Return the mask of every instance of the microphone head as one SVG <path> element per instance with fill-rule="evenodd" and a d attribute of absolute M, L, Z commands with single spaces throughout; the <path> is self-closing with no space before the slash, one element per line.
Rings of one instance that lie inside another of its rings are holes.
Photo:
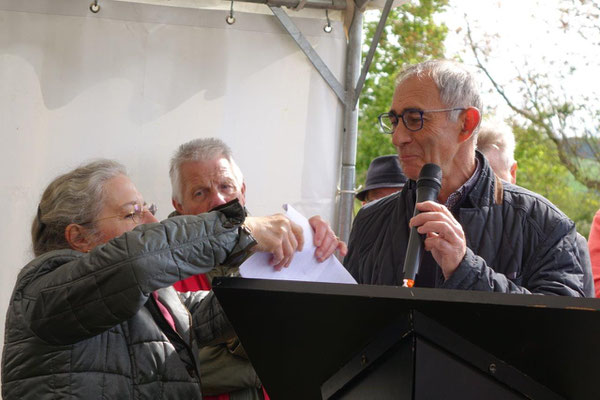
<path fill-rule="evenodd" d="M 433 187 L 441 188 L 442 173 L 441 169 L 438 165 L 431 163 L 424 165 L 421 170 L 419 176 L 417 183 L 417 188 L 418 188 L 424 185 L 426 186 Z"/>

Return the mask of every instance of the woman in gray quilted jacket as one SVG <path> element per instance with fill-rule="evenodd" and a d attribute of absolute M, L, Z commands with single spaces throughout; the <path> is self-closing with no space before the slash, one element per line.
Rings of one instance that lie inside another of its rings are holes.
<path fill-rule="evenodd" d="M 288 265 L 295 249 L 302 246 L 301 228 L 280 215 L 265 217 L 246 217 L 243 207 L 235 200 L 214 211 L 196 216 L 181 216 L 158 222 L 154 216 L 155 206 L 146 204 L 120 164 L 107 160 L 100 160 L 83 166 L 55 179 L 44 192 L 32 226 L 33 247 L 36 258 L 23 268 L 18 277 L 7 313 L 2 361 L 2 395 L 4 400 L 85 399 L 201 399 L 200 378 L 196 355 L 198 346 L 228 340 L 233 332 L 211 291 L 177 294 L 171 285 L 175 282 L 196 274 L 207 272 L 219 264 L 233 264 L 237 258 L 245 257 L 250 249 L 271 252 L 275 269 Z"/>

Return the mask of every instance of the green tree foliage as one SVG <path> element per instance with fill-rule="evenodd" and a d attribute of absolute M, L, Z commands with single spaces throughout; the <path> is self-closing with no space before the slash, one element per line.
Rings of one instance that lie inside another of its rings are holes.
<path fill-rule="evenodd" d="M 444 42 L 447 32 L 447 27 L 437 22 L 434 17 L 445 10 L 448 0 L 423 0 L 413 2 L 392 10 L 389 16 L 360 98 L 358 132 L 357 169 L 357 185 L 364 184 L 367 169 L 371 160 L 375 157 L 396 152 L 391 142 L 391 137 L 380 132 L 377 120 L 378 115 L 389 110 L 395 86 L 394 82 L 397 74 L 404 66 L 420 62 L 428 59 L 444 57 Z M 367 52 L 375 32 L 379 18 L 366 24 L 364 30 L 365 42 L 364 55 Z"/>
<path fill-rule="evenodd" d="M 513 126 L 516 142 L 515 158 L 518 162 L 517 184 L 542 195 L 547 198 L 572 219 L 576 224 L 578 232 L 587 237 L 594 214 L 600 207 L 600 198 L 595 190 L 588 188 L 576 180 L 570 172 L 560 161 L 558 151 L 550 138 L 533 124 L 526 128 L 514 122 Z M 593 161 L 589 167 L 593 167 Z"/>
<path fill-rule="evenodd" d="M 465 51 L 481 55 L 474 63 L 482 69 L 494 84 L 495 91 L 501 95 L 514 113 L 512 125 L 517 144 L 515 157 L 519 164 L 518 184 L 542 195 L 555 204 L 576 223 L 578 231 L 587 237 L 595 211 L 600 208 L 600 199 L 598 179 L 600 175 L 600 146 L 598 140 L 600 113 L 593 98 L 576 99 L 561 97 L 556 94 L 565 92 L 560 86 L 562 79 L 550 79 L 548 74 L 538 73 L 539 64 L 530 65 L 526 60 L 516 60 L 521 72 L 504 84 L 518 87 L 510 93 L 520 101 L 511 102 L 503 87 L 496 83 L 484 66 L 494 58 L 488 58 L 501 38 L 497 36 L 488 37 L 484 32 L 476 44 L 471 37 L 471 30 L 466 29 Z M 444 42 L 449 29 L 435 18 L 448 8 L 448 0 L 425 0 L 405 5 L 392 11 L 383 34 L 360 99 L 357 165 L 357 184 L 363 184 L 369 163 L 376 156 L 395 153 L 390 136 L 380 133 L 376 117 L 389 109 L 395 86 L 394 82 L 396 75 L 404 66 L 432 58 L 441 58 L 445 55 Z M 565 5 L 562 14 L 561 25 L 563 30 L 577 30 L 584 39 L 600 44 L 597 34 L 600 5 L 590 0 L 561 0 L 560 4 Z M 376 28 L 378 19 L 365 24 L 365 55 Z M 548 62 L 547 65 L 565 69 L 559 76 L 568 76 L 576 66 L 565 63 Z M 586 121 L 573 119 L 578 113 L 585 116 Z M 450 54 L 449 58 L 466 54 Z"/>

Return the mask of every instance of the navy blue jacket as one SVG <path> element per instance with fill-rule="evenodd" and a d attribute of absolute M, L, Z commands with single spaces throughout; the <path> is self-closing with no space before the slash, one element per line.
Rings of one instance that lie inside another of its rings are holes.
<path fill-rule="evenodd" d="M 495 177 L 486 159 L 480 156 L 482 170 L 474 186 L 456 211 L 455 216 L 465 232 L 467 243 L 466 254 L 456 270 L 448 280 L 444 280 L 441 270 L 432 257 L 419 269 L 422 274 L 425 268 L 436 269 L 428 271 L 435 276 L 433 286 L 441 288 L 516 293 L 531 293 L 573 296 L 584 296 L 583 281 L 583 269 L 577 247 L 577 233 L 573 222 L 555 206 L 543 197 L 518 186 L 503 182 Z M 402 190 L 360 210 L 354 222 L 349 242 L 349 251 L 344 261 L 345 266 L 359 283 L 382 285 L 402 285 L 403 267 L 409 235 L 408 223 L 413 213 L 416 196 L 416 182 L 410 181 Z"/>

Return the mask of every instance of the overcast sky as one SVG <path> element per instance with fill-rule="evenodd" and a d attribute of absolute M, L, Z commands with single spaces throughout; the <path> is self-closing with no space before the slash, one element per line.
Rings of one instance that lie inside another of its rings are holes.
<path fill-rule="evenodd" d="M 451 56 L 464 50 L 464 34 L 466 30 L 465 13 L 476 41 L 483 43 L 486 33 L 490 38 L 491 57 L 487 66 L 496 79 L 510 86 L 512 80 L 517 74 L 517 68 L 524 70 L 529 67 L 542 72 L 548 71 L 553 75 L 559 70 L 565 70 L 565 62 L 577 68 L 573 76 L 566 79 L 557 79 L 553 83 L 564 92 L 577 97 L 588 96 L 597 97 L 600 93 L 600 53 L 597 35 L 594 41 L 584 38 L 573 29 L 565 32 L 561 20 L 560 7 L 570 4 L 566 0 L 506 0 L 502 1 L 462 0 L 450 0 L 450 10 L 439 18 L 449 26 L 449 33 L 446 43 L 447 55 Z M 503 104 L 498 95 L 488 101 Z M 472 60 L 471 55 L 468 51 L 466 60 Z M 596 27 L 595 35 L 599 32 Z"/>

